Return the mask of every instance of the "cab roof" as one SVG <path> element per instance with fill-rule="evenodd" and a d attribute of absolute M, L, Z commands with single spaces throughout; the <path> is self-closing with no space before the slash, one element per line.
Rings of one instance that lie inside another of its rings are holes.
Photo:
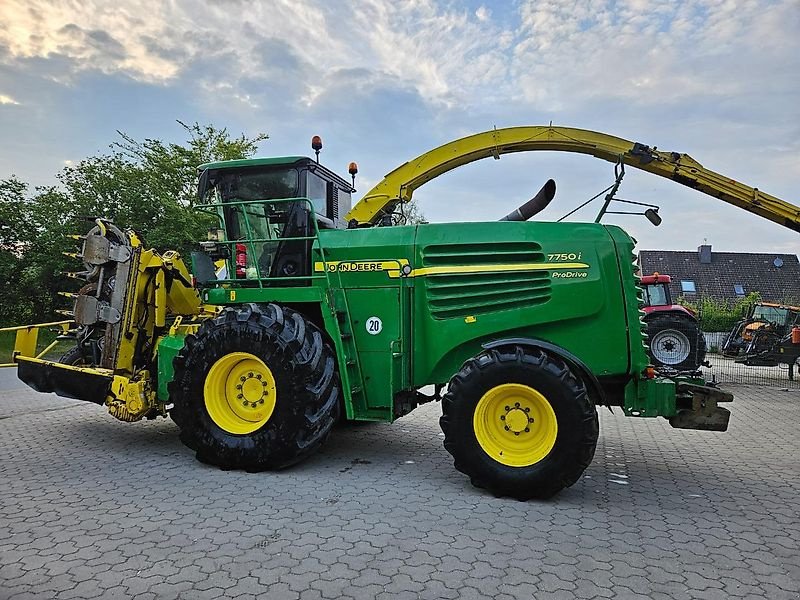
<path fill-rule="evenodd" d="M 310 158 L 302 156 L 285 156 L 283 157 L 272 157 L 252 158 L 212 162 L 203 164 L 199 166 L 199 170 L 233 168 L 257 166 L 285 166 L 292 165 L 305 160 L 311 161 Z"/>
<path fill-rule="evenodd" d="M 350 182 L 345 179 L 310 157 L 302 156 L 284 156 L 282 157 L 264 157 L 211 162 L 200 165 L 197 169 L 201 172 L 209 170 L 232 169 L 237 168 L 294 166 L 296 167 L 308 165 L 311 169 L 329 180 L 338 183 L 342 190 L 347 190 L 351 192 L 355 191 Z"/>

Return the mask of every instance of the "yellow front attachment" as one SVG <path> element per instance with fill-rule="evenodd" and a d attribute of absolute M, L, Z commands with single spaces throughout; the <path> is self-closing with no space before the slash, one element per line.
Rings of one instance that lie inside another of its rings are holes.
<path fill-rule="evenodd" d="M 473 425 L 476 438 L 481 447 L 488 455 L 501 464 L 514 467 L 524 467 L 532 465 L 544 459 L 551 451 L 555 443 L 558 430 L 556 415 L 551 405 L 541 393 L 526 385 L 511 383 L 496 386 L 485 393 L 476 406 L 473 419 Z"/>
<path fill-rule="evenodd" d="M 204 397 L 206 410 L 211 418 L 221 429 L 232 434 L 245 435 L 256 431 L 269 421 L 276 404 L 276 383 L 272 372 L 262 360 L 250 353 L 236 352 L 227 355 L 216 361 L 209 371 L 204 384 Z"/>

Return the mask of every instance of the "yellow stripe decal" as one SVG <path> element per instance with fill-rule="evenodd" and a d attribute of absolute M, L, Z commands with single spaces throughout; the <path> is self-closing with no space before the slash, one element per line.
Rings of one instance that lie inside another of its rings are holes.
<path fill-rule="evenodd" d="M 315 262 L 315 272 L 322 272 L 326 270 L 330 272 L 386 272 L 390 278 L 397 278 L 402 276 L 413 277 L 448 274 L 465 274 L 499 272 L 530 271 L 575 269 L 589 269 L 589 264 L 576 262 L 525 263 L 478 265 L 457 265 L 426 267 L 411 270 L 407 275 L 402 275 L 401 268 L 409 264 L 407 259 L 372 261 L 371 260 Z"/>
<path fill-rule="evenodd" d="M 571 263 L 533 263 L 511 264 L 479 265 L 447 266 L 428 267 L 413 270 L 408 277 L 445 274 L 464 274 L 494 272 L 525 271 L 530 271 L 564 269 L 580 269 L 589 268 L 588 264 L 575 262 Z"/>

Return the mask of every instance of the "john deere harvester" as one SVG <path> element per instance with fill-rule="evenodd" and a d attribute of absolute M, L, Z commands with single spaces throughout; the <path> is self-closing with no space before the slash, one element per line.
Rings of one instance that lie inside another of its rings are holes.
<path fill-rule="evenodd" d="M 475 485 L 520 499 L 548 497 L 575 482 L 593 458 L 598 435 L 597 406 L 621 407 L 627 416 L 666 417 L 674 427 L 726 430 L 730 413 L 716 404 L 732 397 L 704 383 L 697 375 L 661 377 L 648 365 L 632 239 L 619 227 L 597 223 L 526 222 L 553 194 L 552 184 L 524 208 L 497 222 L 400 225 L 397 216 L 417 186 L 463 163 L 508 152 L 541 148 L 582 152 L 643 168 L 708 191 L 708 172 L 686 155 L 664 153 L 602 134 L 553 126 L 490 131 L 443 146 L 399 167 L 351 209 L 352 184 L 310 158 L 286 157 L 212 163 L 200 167 L 198 209 L 209 213 L 216 224 L 187 267 L 177 253 L 147 250 L 136 235 L 100 218 L 82 240 L 83 285 L 76 297 L 70 333 L 76 345 L 59 363 L 17 353 L 19 377 L 35 389 L 105 405 L 113 416 L 126 421 L 169 415 L 178 425 L 182 441 L 205 463 L 249 471 L 284 468 L 307 457 L 323 443 L 338 419 L 392 422 L 425 402 L 441 399 L 444 446 Z M 797 208 L 774 198 L 770 214 L 797 228 Z M 718 176 L 732 190 L 727 201 L 747 204 L 747 187 Z M 766 195 L 751 210 L 763 214 Z"/>

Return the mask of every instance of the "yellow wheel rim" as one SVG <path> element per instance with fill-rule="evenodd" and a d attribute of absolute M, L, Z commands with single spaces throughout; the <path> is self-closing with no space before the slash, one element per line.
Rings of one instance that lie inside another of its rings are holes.
<path fill-rule="evenodd" d="M 269 421 L 276 404 L 276 383 L 272 372 L 262 360 L 250 353 L 236 352 L 222 357 L 213 364 L 206 377 L 204 387 L 204 399 L 206 409 L 213 422 L 226 432 L 242 435 L 256 431 Z"/>
<path fill-rule="evenodd" d="M 530 466 L 544 459 L 551 451 L 555 443 L 558 429 L 556 415 L 551 405 L 541 393 L 526 385 L 510 383 L 497 386 L 487 391 L 479 401 L 474 412 L 473 423 L 476 439 L 481 447 L 492 459 L 507 466 L 518 467 Z"/>

